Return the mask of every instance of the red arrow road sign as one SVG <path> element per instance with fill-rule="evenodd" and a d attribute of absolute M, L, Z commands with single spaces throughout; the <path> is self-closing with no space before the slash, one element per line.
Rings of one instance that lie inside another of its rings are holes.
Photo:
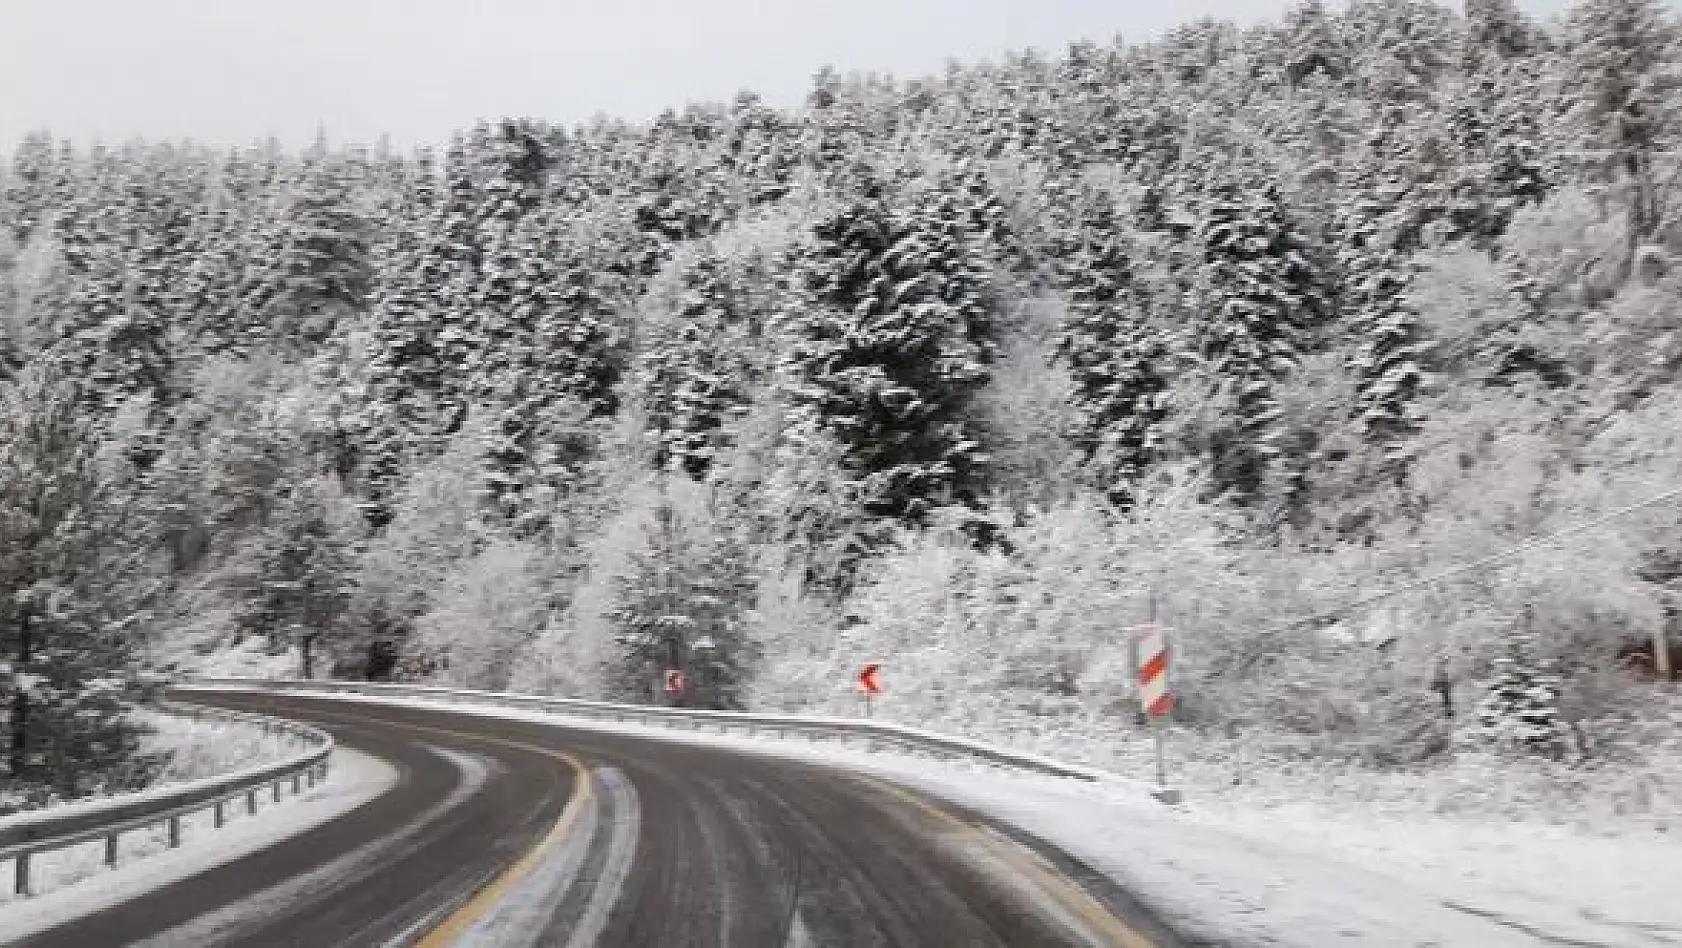
<path fill-rule="evenodd" d="M 674 694 L 682 693 L 686 686 L 686 677 L 683 671 L 676 669 L 667 669 L 664 674 L 664 687 L 666 692 Z"/>
<path fill-rule="evenodd" d="M 872 662 L 864 665 L 858 675 L 857 680 L 859 688 L 867 694 L 879 694 L 882 690 L 878 676 L 881 667 L 880 663 Z"/>

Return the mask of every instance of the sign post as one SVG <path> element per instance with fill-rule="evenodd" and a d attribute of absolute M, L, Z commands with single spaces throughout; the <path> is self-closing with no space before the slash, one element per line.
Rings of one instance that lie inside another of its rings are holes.
<path fill-rule="evenodd" d="M 882 665 L 878 662 L 868 662 L 863 665 L 857 677 L 857 684 L 864 698 L 866 714 L 867 718 L 873 717 L 872 697 L 882 692 L 878 676 Z"/>
<path fill-rule="evenodd" d="M 1164 753 L 1166 718 L 1172 710 L 1173 698 L 1168 685 L 1168 675 L 1170 654 L 1168 631 L 1153 623 L 1132 630 L 1135 678 L 1141 710 L 1150 718 L 1155 748 L 1156 778 L 1157 788 L 1152 795 L 1163 803 L 1177 803 L 1181 798 L 1179 791 L 1168 787 Z"/>

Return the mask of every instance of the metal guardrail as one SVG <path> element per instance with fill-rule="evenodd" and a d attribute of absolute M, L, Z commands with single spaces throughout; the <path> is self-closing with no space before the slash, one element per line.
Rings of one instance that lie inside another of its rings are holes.
<path fill-rule="evenodd" d="M 104 860 L 109 867 L 117 863 L 120 836 L 131 831 L 166 825 L 170 849 L 180 846 L 182 817 L 213 809 L 216 829 L 226 822 L 228 804 L 243 796 L 248 814 L 257 812 L 257 794 L 268 789 L 275 803 L 281 802 L 283 787 L 290 782 L 294 796 L 326 777 L 334 741 L 325 731 L 295 722 L 238 712 L 165 702 L 165 711 L 190 717 L 235 720 L 262 726 L 265 731 L 288 731 L 314 746 L 285 759 L 215 776 L 112 797 L 69 803 L 0 817 L 0 861 L 14 861 L 14 892 L 21 896 L 31 895 L 31 859 L 36 855 L 102 839 L 105 843 Z"/>
<path fill-rule="evenodd" d="M 589 720 L 702 730 L 859 742 L 873 750 L 886 748 L 945 759 L 967 759 L 1055 776 L 1094 781 L 1107 776 L 1100 771 L 956 737 L 885 722 L 839 718 L 671 708 L 425 686 L 312 680 L 197 679 L 172 686 L 177 692 L 234 690 L 279 693 L 306 693 L 419 699 L 472 706 L 550 713 Z"/>

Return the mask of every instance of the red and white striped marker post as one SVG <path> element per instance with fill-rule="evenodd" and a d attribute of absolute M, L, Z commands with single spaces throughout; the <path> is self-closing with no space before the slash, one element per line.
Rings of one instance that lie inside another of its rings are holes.
<path fill-rule="evenodd" d="M 1163 718 L 1171 711 L 1172 697 L 1168 687 L 1168 667 L 1169 659 L 1166 632 L 1160 626 L 1148 625 L 1135 631 L 1136 683 L 1142 710 L 1153 719 Z"/>
<path fill-rule="evenodd" d="M 1165 719 L 1172 709 L 1173 698 L 1168 679 L 1170 660 L 1169 638 L 1167 630 L 1153 623 L 1134 629 L 1132 639 L 1136 686 L 1141 708 L 1151 720 L 1155 746 L 1157 789 L 1153 795 L 1166 804 L 1180 801 L 1179 793 L 1167 786 L 1164 755 Z"/>

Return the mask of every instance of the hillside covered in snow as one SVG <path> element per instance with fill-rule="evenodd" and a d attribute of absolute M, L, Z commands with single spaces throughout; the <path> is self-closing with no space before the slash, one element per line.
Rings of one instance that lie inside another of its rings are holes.
<path fill-rule="evenodd" d="M 1358 0 L 1339 12 L 1304 2 L 1271 26 L 1192 23 L 1151 44 L 1077 45 L 910 79 L 818 73 L 803 108 L 774 110 L 750 93 L 638 123 L 490 119 L 415 154 L 321 142 L 300 152 L 145 141 L 75 149 L 42 132 L 12 146 L 0 182 L 0 811 L 144 783 L 154 770 L 127 709 L 135 673 L 204 671 L 413 680 L 631 701 L 664 701 L 662 671 L 686 671 L 693 705 L 855 713 L 857 664 L 883 661 L 881 715 L 1124 768 L 1146 733 L 1132 702 L 1125 629 L 1154 617 L 1174 630 L 1175 763 L 1203 789 L 1402 798 L 1445 786 L 1443 813 L 1606 800 L 1620 818 L 1647 819 L 1682 807 L 1677 709 L 1655 681 L 1682 663 L 1682 496 L 1682 444 L 1681 24 L 1655 0 L 1584 0 L 1557 24 L 1531 23 L 1506 0 L 1467 0 L 1465 14 L 1420 0 Z M 1456 792 L 1513 773 L 1508 799 Z M 1523 546 L 1483 568 L 1437 575 Z"/>

